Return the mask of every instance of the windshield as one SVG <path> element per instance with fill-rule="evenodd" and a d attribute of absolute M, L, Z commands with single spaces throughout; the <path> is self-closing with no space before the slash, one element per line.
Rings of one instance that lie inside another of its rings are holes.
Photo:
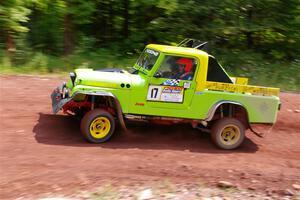
<path fill-rule="evenodd" d="M 141 67 L 149 71 L 151 70 L 159 56 L 159 52 L 151 49 L 145 49 L 143 53 L 141 55 L 136 64 L 140 67 Z"/>

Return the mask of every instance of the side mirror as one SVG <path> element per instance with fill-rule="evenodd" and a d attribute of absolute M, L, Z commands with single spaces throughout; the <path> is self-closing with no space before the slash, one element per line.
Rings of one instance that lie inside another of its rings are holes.
<path fill-rule="evenodd" d="M 162 73 L 159 71 L 155 73 L 154 76 L 156 78 L 161 78 L 162 77 Z"/>

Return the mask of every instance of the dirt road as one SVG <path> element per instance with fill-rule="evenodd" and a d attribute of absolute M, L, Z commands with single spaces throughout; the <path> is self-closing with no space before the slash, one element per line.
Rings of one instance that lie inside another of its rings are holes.
<path fill-rule="evenodd" d="M 0 199 L 11 199 L 21 197 L 41 197 L 50 193 L 57 194 L 71 194 L 83 190 L 88 190 L 107 183 L 119 185 L 150 184 L 166 180 L 178 183 L 201 183 L 213 186 L 220 180 L 230 181 L 238 187 L 262 192 L 267 191 L 279 193 L 284 189 L 292 189 L 292 184 L 300 184 L 300 94 L 281 93 L 282 108 L 279 114 L 277 124 L 265 138 L 260 138 L 247 131 L 247 139 L 242 147 L 233 151 L 220 150 L 211 144 L 209 135 L 202 133 L 186 125 L 164 126 L 141 124 L 133 124 L 129 126 L 130 132 L 126 133 L 119 131 L 108 143 L 96 145 L 85 142 L 80 133 L 78 120 L 62 114 L 55 115 L 51 114 L 51 104 L 49 96 L 54 87 L 61 83 L 63 79 L 51 77 L 9 76 L 0 75 L 1 92 L 0 97 L 0 135 Z"/>

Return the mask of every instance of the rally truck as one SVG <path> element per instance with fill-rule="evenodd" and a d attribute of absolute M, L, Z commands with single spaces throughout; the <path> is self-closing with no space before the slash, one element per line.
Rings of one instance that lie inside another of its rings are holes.
<path fill-rule="evenodd" d="M 53 112 L 57 113 L 60 109 L 65 113 L 75 115 L 81 119 L 80 126 L 81 131 L 86 140 L 93 143 L 102 143 L 110 139 L 114 133 L 117 124 L 126 131 L 126 122 L 130 120 L 139 120 L 154 123 L 172 124 L 179 123 L 189 123 L 193 127 L 209 133 L 214 144 L 222 149 L 234 149 L 240 146 L 245 138 L 245 132 L 248 128 L 258 135 L 251 127 L 255 124 L 274 124 L 280 107 L 279 88 L 273 88 L 248 85 L 248 78 L 230 77 L 216 59 L 205 50 L 205 44 L 196 42 L 197 40 L 188 39 L 176 46 L 152 44 L 147 45 L 135 64 L 129 69 L 106 69 L 102 70 L 84 69 L 78 69 L 70 73 L 70 79 L 55 89 L 51 95 Z"/>

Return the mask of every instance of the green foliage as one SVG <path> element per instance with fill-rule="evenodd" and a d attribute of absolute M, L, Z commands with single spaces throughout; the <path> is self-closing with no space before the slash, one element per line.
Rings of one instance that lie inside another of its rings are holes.
<path fill-rule="evenodd" d="M 253 84 L 266 83 L 270 86 L 284 84 L 284 88 L 299 89 L 299 78 L 293 78 L 295 74 L 299 74 L 300 34 L 300 0 L 212 0 L 208 1 L 190 0 L 70 0 L 1 0 L 0 5 L 0 47 L 3 51 L 0 55 L 1 64 L 7 71 L 14 67 L 13 71 L 33 71 L 50 72 L 65 71 L 78 66 L 94 67 L 113 66 L 130 66 L 134 61 L 133 57 L 142 50 L 145 44 L 151 43 L 174 44 L 187 37 L 194 38 L 210 42 L 212 54 L 219 58 L 230 72 L 252 77 Z M 278 79 L 286 79 L 286 85 L 283 80 L 277 83 Z"/>
<path fill-rule="evenodd" d="M 95 11 L 96 12 L 95 4 L 93 1 L 79 0 L 68 0 L 66 1 L 61 1 L 64 2 L 63 8 L 64 6 L 64 14 L 68 14 L 72 15 L 73 21 L 74 24 L 81 25 L 88 24 L 92 22 L 92 15 Z"/>
<path fill-rule="evenodd" d="M 25 23 L 29 21 L 28 15 L 30 14 L 31 10 L 24 6 L 29 3 L 29 1 L 19 0 L 6 0 L 0 2 L 0 30 L 8 32 L 18 33 L 21 32 L 27 32 L 28 28 L 23 24 L 21 23 Z"/>
<path fill-rule="evenodd" d="M 214 53 L 221 64 L 226 70 L 230 75 L 235 76 L 245 77 L 249 78 L 251 85 L 259 85 L 273 87 L 278 87 L 284 90 L 289 90 L 300 91 L 300 60 L 296 60 L 292 62 L 282 61 L 275 61 L 266 59 L 259 53 L 249 50 L 244 51 L 236 50 L 228 50 L 224 51 L 220 50 Z"/>
<path fill-rule="evenodd" d="M 31 5 L 32 12 L 30 16 L 30 22 L 29 27 L 30 29 L 28 33 L 27 40 L 31 47 L 36 51 L 41 51 L 49 54 L 53 54 L 58 55 L 62 53 L 63 45 L 63 22 L 62 17 L 63 19 L 64 6 L 63 2 L 59 1 L 60 0 L 54 1 L 48 1 L 37 1 Z"/>
<path fill-rule="evenodd" d="M 0 42 L 7 42 L 5 32 L 9 32 L 15 39 L 20 32 L 28 32 L 27 41 L 31 48 L 49 54 L 59 55 L 63 52 L 70 53 L 77 47 L 85 49 L 84 42 L 88 45 L 88 49 L 100 47 L 112 47 L 127 52 L 142 48 L 146 43 L 155 42 L 165 43 L 178 42 L 182 39 L 188 37 L 196 38 L 216 44 L 220 48 L 225 48 L 237 47 L 241 50 L 250 49 L 257 51 L 268 57 L 278 59 L 293 60 L 299 53 L 300 39 L 300 0 L 229 0 L 219 1 L 215 0 L 207 1 L 185 0 L 95 0 L 88 1 L 79 0 L 6 0 L 0 2 Z"/>

